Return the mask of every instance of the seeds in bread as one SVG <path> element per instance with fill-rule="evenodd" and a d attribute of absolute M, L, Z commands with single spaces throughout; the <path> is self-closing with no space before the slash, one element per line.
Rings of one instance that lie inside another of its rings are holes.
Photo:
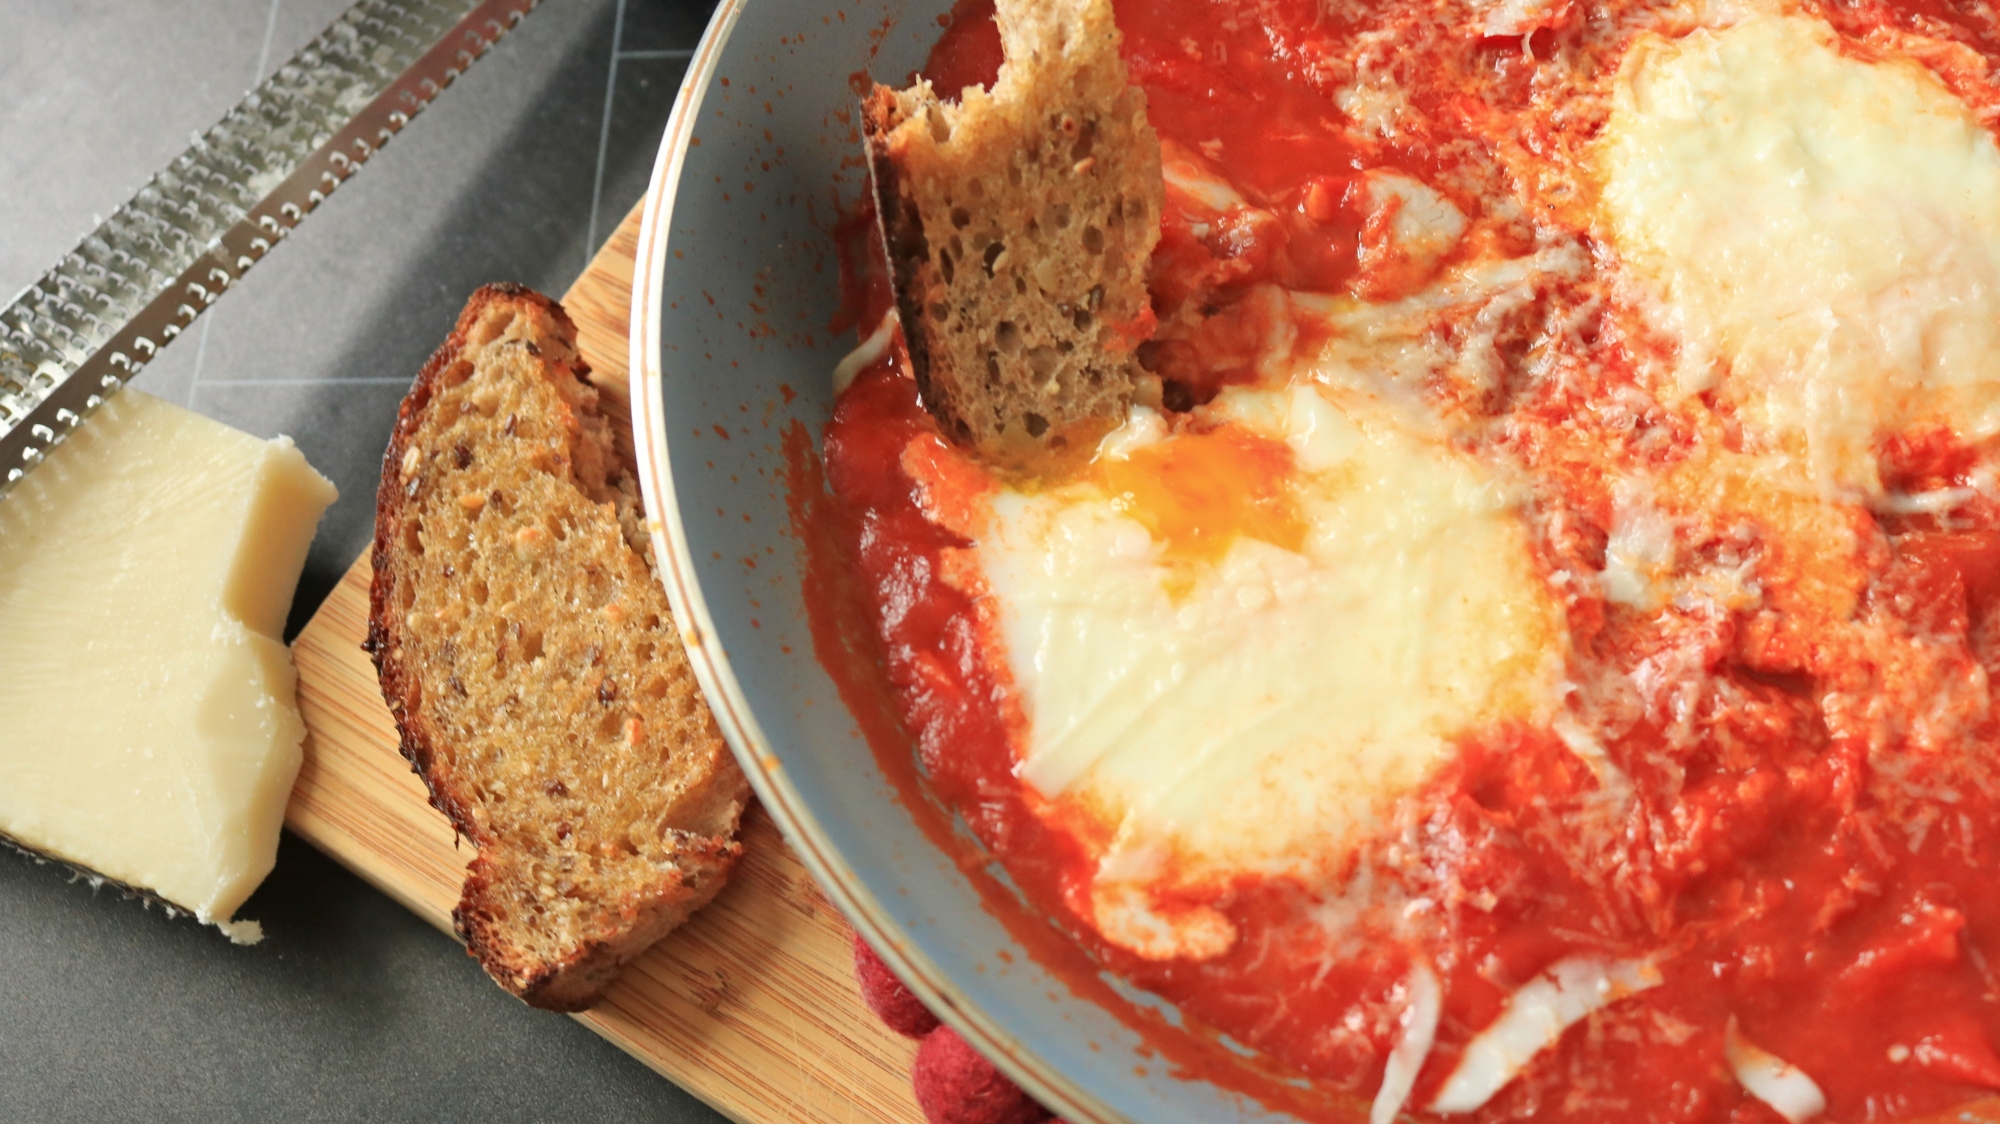
<path fill-rule="evenodd" d="M 862 106 L 877 206 L 912 364 L 925 405 L 955 442 L 991 450 L 1033 449 L 1061 442 L 1074 426 L 1115 421 L 1150 382 L 1134 355 L 1155 324 L 1145 283 L 1150 256 L 1159 236 L 1163 191 L 1159 140 L 1146 119 L 1145 93 L 1128 81 L 1109 0 L 997 0 L 996 13 L 1005 59 L 991 92 L 970 86 L 955 103 L 941 99 L 924 79 L 902 92 L 877 85 Z"/>
<path fill-rule="evenodd" d="M 714 896 L 740 850 L 733 837 L 748 789 L 698 690 L 662 590 L 650 569 L 637 496 L 575 345 L 575 328 L 557 303 L 517 286 L 490 286 L 473 295 L 449 340 L 424 368 L 401 407 L 378 495 L 369 644 L 407 755 L 458 832 L 477 845 L 454 920 L 470 951 L 500 984 L 537 1007 L 576 1011 L 592 1004 L 624 964 Z"/>

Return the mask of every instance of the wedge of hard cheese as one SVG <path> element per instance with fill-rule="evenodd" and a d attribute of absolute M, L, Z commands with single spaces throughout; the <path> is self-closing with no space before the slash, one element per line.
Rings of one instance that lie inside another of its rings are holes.
<path fill-rule="evenodd" d="M 294 669 L 280 636 L 312 533 L 336 492 L 287 438 L 265 441 L 133 390 L 116 396 L 0 502 L 0 835 L 19 846 L 150 893 L 243 941 L 257 938 L 255 923 L 231 923 L 233 913 L 273 866 L 283 811 L 301 760 Z"/>

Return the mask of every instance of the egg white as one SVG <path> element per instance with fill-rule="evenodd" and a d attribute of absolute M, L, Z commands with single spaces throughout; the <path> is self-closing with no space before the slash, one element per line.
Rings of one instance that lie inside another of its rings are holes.
<path fill-rule="evenodd" d="M 1325 878 L 1385 823 L 1391 804 L 1426 784 L 1466 735 L 1501 722 L 1546 723 L 1559 701 L 1562 644 L 1559 614 L 1532 562 L 1516 492 L 1491 468 L 1305 378 L 1287 389 L 1231 388 L 1208 407 L 1205 421 L 1282 442 L 1293 452 L 1292 488 L 1307 532 L 1298 551 L 1242 535 L 1191 581 L 1139 519 L 1091 480 L 1040 491 L 1000 489 L 976 553 L 1000 620 L 1008 667 L 1028 722 L 1018 775 L 1052 806 L 1093 818 L 1104 830 L 1092 898 L 1099 927 L 1111 941 L 1151 956 L 1210 956 L 1227 947 L 1234 934 L 1212 910 L 1160 904 L 1160 894 L 1220 886 L 1237 875 Z M 1185 439 L 1143 408 L 1102 443 L 1100 458 L 1128 457 L 1144 446 Z"/>

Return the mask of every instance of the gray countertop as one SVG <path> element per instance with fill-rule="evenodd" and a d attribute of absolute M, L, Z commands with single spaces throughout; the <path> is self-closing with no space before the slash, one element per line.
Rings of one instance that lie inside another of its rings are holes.
<path fill-rule="evenodd" d="M 722 1118 L 569 1019 L 529 1009 L 495 988 L 453 942 L 288 834 L 271 877 L 239 914 L 263 922 L 266 941 L 245 950 L 185 918 L 177 920 L 0 850 L 0 1121 L 716 1121 Z M 710 11 L 707 0 L 547 0 L 140 375 L 134 385 L 259 435 L 289 434 L 343 493 L 316 537 L 292 616 L 295 632 L 368 542 L 381 452 L 403 390 L 478 284 L 511 279 L 559 295 L 643 191 L 678 82 Z M 0 296 L 25 287 L 258 81 L 319 32 L 349 0 L 0 0 Z"/>

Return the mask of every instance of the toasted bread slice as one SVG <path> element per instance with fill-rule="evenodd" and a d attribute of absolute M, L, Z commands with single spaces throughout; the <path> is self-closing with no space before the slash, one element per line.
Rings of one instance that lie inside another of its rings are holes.
<path fill-rule="evenodd" d="M 434 803 L 477 848 L 454 918 L 459 933 L 494 980 L 536 1007 L 576 1011 L 594 1003 L 624 964 L 715 896 L 740 850 L 733 837 L 748 789 L 696 685 L 662 589 L 650 569 L 636 494 L 575 346 L 575 327 L 556 302 L 517 286 L 489 286 L 473 295 L 450 338 L 424 368 L 400 408 L 378 495 L 369 645 L 407 757 L 423 777 Z"/>
<path fill-rule="evenodd" d="M 1158 239 L 1163 193 L 1159 140 L 1146 119 L 1145 93 L 1128 82 L 1110 0 L 997 0 L 997 17 L 1005 58 L 992 91 L 967 87 L 956 104 L 940 99 L 925 80 L 902 92 L 877 85 L 862 106 L 877 203 L 912 365 L 926 406 L 955 441 L 981 449 L 1034 448 L 1058 442 L 1079 423 L 1117 421 L 1147 380 L 1134 355 L 1154 326 L 1146 284 L 1148 261 Z"/>

